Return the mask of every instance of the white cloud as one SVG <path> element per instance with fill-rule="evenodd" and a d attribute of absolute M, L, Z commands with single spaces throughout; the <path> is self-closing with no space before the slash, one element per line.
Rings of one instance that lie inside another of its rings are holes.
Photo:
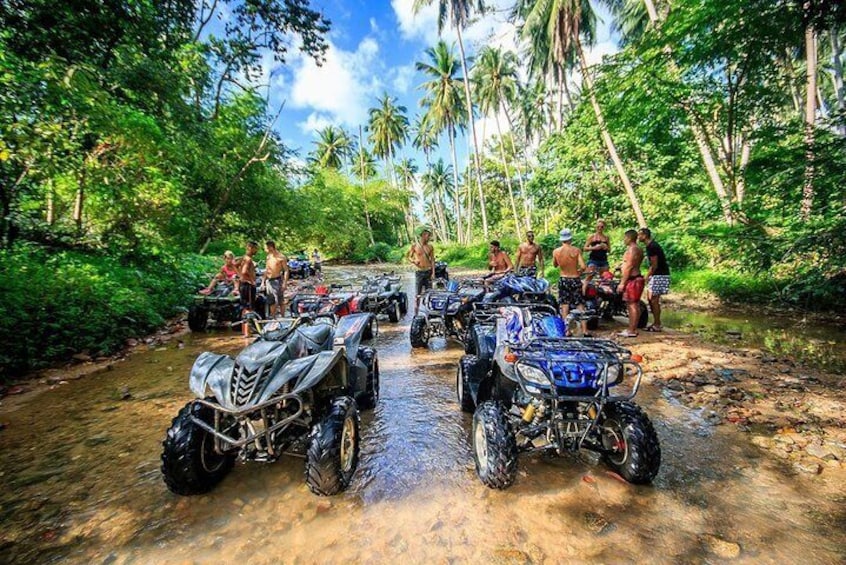
<path fill-rule="evenodd" d="M 472 51 L 475 44 L 493 44 L 503 47 L 514 48 L 514 27 L 507 19 L 514 0 L 491 0 L 486 3 L 488 10 L 482 17 L 477 17 L 463 33 L 466 48 Z M 419 40 L 428 45 L 432 45 L 438 41 L 437 16 L 438 12 L 437 1 L 425 6 L 415 15 L 413 7 L 415 0 L 391 0 L 391 4 L 398 22 L 401 36 L 407 40 Z M 455 32 L 447 23 L 443 31 L 443 39 L 449 43 L 458 40 Z"/>
<path fill-rule="evenodd" d="M 291 106 L 300 109 L 310 109 L 314 111 L 305 122 L 298 125 L 302 128 L 331 124 L 356 127 L 366 120 L 368 105 L 383 86 L 372 71 L 380 62 L 377 58 L 379 51 L 379 44 L 371 37 L 365 37 L 358 45 L 355 51 L 344 51 L 330 41 L 324 63 L 319 67 L 311 58 L 297 57 L 293 64 L 293 76 L 290 95 Z"/>
<path fill-rule="evenodd" d="M 408 40 L 419 39 L 430 45 L 435 43 L 438 37 L 437 22 L 437 16 L 438 10 L 436 2 L 425 6 L 416 14 L 414 12 L 414 4 L 415 0 L 391 0 L 391 5 L 398 20 L 400 32 L 403 38 Z"/>
<path fill-rule="evenodd" d="M 409 91 L 413 84 L 414 76 L 416 71 L 414 63 L 409 63 L 411 64 L 394 67 L 389 74 L 392 78 L 391 84 L 398 93 L 404 94 Z"/>
<path fill-rule="evenodd" d="M 312 112 L 308 116 L 306 120 L 297 124 L 300 130 L 305 134 L 313 133 L 326 127 L 334 123 L 332 119 L 327 115 L 316 112 Z"/>
<path fill-rule="evenodd" d="M 371 17 L 369 20 L 370 27 L 371 31 L 371 33 L 377 33 L 381 30 L 380 29 L 377 22 L 375 18 Z"/>

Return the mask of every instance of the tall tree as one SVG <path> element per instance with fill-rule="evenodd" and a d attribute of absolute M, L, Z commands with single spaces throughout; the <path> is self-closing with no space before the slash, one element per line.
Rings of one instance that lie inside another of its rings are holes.
<path fill-rule="evenodd" d="M 394 156 L 396 151 L 408 138 L 409 124 L 406 107 L 397 104 L 397 99 L 385 93 L 377 100 L 378 106 L 369 110 L 369 139 L 373 145 L 373 153 L 385 160 L 386 173 L 393 186 L 397 186 L 395 171 L 393 165 Z M 406 235 L 410 241 L 413 236 L 410 231 Z M 410 220 L 406 217 L 407 225 Z"/>
<path fill-rule="evenodd" d="M 458 187 L 458 167 L 456 151 L 456 132 L 464 116 L 464 99 L 461 94 L 462 79 L 458 72 L 459 63 L 452 50 L 444 41 L 440 40 L 435 46 L 426 50 L 428 61 L 416 62 L 416 69 L 424 74 L 429 79 L 418 87 L 425 93 L 419 104 L 426 110 L 425 118 L 436 131 L 446 131 L 450 147 L 454 180 L 453 186 Z M 462 212 L 457 188 L 454 192 L 454 208 L 456 216 L 456 239 L 462 243 Z"/>
<path fill-rule="evenodd" d="M 340 169 L 353 153 L 354 145 L 347 132 L 341 128 L 331 125 L 324 128 L 318 132 L 318 139 L 313 142 L 315 146 L 311 156 L 311 160 L 323 168 Z"/>
<path fill-rule="evenodd" d="M 589 0 L 525 0 L 521 13 L 524 19 L 522 35 L 531 42 L 539 34 L 545 36 L 544 45 L 548 45 L 551 52 L 552 60 L 561 65 L 565 65 L 568 59 L 575 56 L 579 62 L 583 83 L 588 93 L 603 140 L 628 197 L 634 213 L 640 226 L 645 226 L 646 222 L 637 197 L 606 123 L 594 89 L 594 85 L 583 49 L 581 36 L 583 29 L 589 29 L 582 23 L 595 20 Z"/>
<path fill-rule="evenodd" d="M 413 188 L 419 168 L 412 159 L 404 158 L 397 163 L 395 168 L 400 187 L 403 193 L 404 205 L 406 215 L 407 229 L 413 235 L 415 226 L 413 211 Z"/>
<path fill-rule="evenodd" d="M 438 30 L 440 35 L 447 22 L 455 29 L 460 53 L 465 101 L 465 110 L 467 114 L 467 121 L 470 127 L 473 145 L 473 159 L 475 166 L 477 187 L 479 195 L 484 237 L 487 238 L 489 234 L 485 198 L 481 175 L 481 157 L 480 148 L 476 132 L 475 120 L 473 109 L 470 78 L 468 70 L 467 58 L 462 35 L 462 31 L 469 23 L 473 12 L 484 13 L 485 7 L 483 0 L 414 0 L 414 7 L 415 13 L 423 7 L 430 5 L 434 2 L 438 1 Z"/>
<path fill-rule="evenodd" d="M 366 151 L 364 145 L 363 135 L 361 126 L 359 126 L 358 139 L 358 152 L 353 166 L 360 180 L 362 188 L 362 196 L 366 222 L 371 246 L 375 244 L 371 220 L 368 207 L 366 187 L 367 180 L 375 174 L 375 164 L 373 158 L 369 153 L 365 155 Z"/>

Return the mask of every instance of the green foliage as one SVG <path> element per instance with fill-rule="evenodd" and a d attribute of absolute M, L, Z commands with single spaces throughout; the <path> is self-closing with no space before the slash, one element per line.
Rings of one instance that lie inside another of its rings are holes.
<path fill-rule="evenodd" d="M 123 346 L 125 340 L 153 330 L 184 307 L 197 287 L 208 282 L 207 274 L 215 271 L 220 262 L 196 255 L 160 255 L 127 264 L 107 255 L 69 251 L 57 252 L 27 243 L 10 250 L 0 250 L 0 263 L 16 266 L 16 276 L 6 278 L 0 288 L 0 342 L 5 344 L 0 354 L 0 382 L 25 371 L 42 367 L 47 363 L 66 358 L 77 351 L 86 351 L 93 356 L 111 353 Z"/>

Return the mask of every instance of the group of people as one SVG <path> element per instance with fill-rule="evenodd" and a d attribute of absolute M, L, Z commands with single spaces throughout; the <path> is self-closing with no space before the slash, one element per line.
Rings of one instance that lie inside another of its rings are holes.
<path fill-rule="evenodd" d="M 661 297 L 670 291 L 670 269 L 663 249 L 653 238 L 651 229 L 627 230 L 624 236 L 625 250 L 619 267 L 621 276 L 617 289 L 626 304 L 629 322 L 627 329 L 620 333 L 620 337 L 637 337 L 640 312 L 639 303 L 645 289 L 654 321 L 645 331 L 661 332 Z M 585 310 L 585 289 L 594 276 L 612 277 L 609 259 L 611 240 L 605 232 L 606 224 L 604 220 L 598 220 L 595 233 L 588 237 L 582 249 L 573 245 L 573 235 L 570 229 L 561 229 L 559 236 L 560 245 L 552 253 L 553 265 L 559 269 L 558 298 L 561 315 L 566 318 L 572 308 Z M 502 276 L 513 271 L 519 276 L 544 277 L 544 256 L 542 248 L 535 241 L 535 233 L 530 230 L 517 250 L 514 263 L 496 240 L 490 242 L 488 258 L 489 277 Z M 418 297 L 433 284 L 435 266 L 435 254 L 431 241 L 431 232 L 423 227 L 418 240 L 410 247 L 407 257 L 416 267 L 416 292 Z M 644 258 L 649 259 L 645 276 L 641 271 Z M 586 262 L 583 256 L 583 251 L 589 254 Z M 637 243 L 643 243 L 643 250 Z"/>
<path fill-rule="evenodd" d="M 212 278 L 208 286 L 200 291 L 201 294 L 210 294 L 218 283 L 222 282 L 234 285 L 244 312 L 254 311 L 258 290 L 257 283 L 257 264 L 254 257 L 259 247 L 257 242 L 251 241 L 246 244 L 244 257 L 236 258 L 232 251 L 225 251 L 223 256 L 224 264 Z M 265 266 L 262 283 L 267 298 L 270 318 L 284 313 L 283 301 L 290 275 L 287 257 L 278 250 L 274 241 L 266 240 L 264 249 L 266 253 Z M 314 270 L 319 272 L 322 261 L 317 249 L 313 249 L 312 260 Z"/>

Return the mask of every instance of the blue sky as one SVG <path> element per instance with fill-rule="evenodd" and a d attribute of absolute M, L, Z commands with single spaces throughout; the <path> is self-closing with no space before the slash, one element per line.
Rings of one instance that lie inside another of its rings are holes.
<path fill-rule="evenodd" d="M 414 0 L 312 0 L 312 5 L 332 21 L 326 62 L 320 68 L 310 59 L 292 51 L 285 66 L 276 66 L 268 56 L 262 81 L 271 85 L 271 103 L 275 108 L 284 101 L 285 107 L 277 125 L 278 134 L 292 147 L 298 149 L 303 159 L 311 149 L 316 130 L 330 124 L 342 126 L 355 135 L 366 121 L 368 109 L 383 92 L 387 92 L 408 108 L 410 118 L 419 111 L 419 86 L 424 80 L 414 69 L 415 62 L 424 59 L 424 50 L 438 40 L 435 6 L 428 8 L 415 15 L 412 9 Z M 507 48 L 515 48 L 514 28 L 506 19 L 513 0 L 488 0 L 490 11 L 467 29 L 464 36 L 469 53 L 486 44 L 495 44 Z M 596 10 L 604 23 L 600 24 L 597 44 L 588 55 L 590 62 L 600 61 L 602 55 L 616 51 L 615 38 L 610 36 L 608 13 Z M 444 38 L 449 42 L 454 41 L 453 31 L 444 29 Z M 466 142 L 459 144 L 462 162 L 466 157 Z M 445 139 L 440 153 L 446 160 L 448 152 Z M 492 125 L 484 129 L 489 136 L 495 130 Z M 404 154 L 416 157 L 409 147 Z"/>

